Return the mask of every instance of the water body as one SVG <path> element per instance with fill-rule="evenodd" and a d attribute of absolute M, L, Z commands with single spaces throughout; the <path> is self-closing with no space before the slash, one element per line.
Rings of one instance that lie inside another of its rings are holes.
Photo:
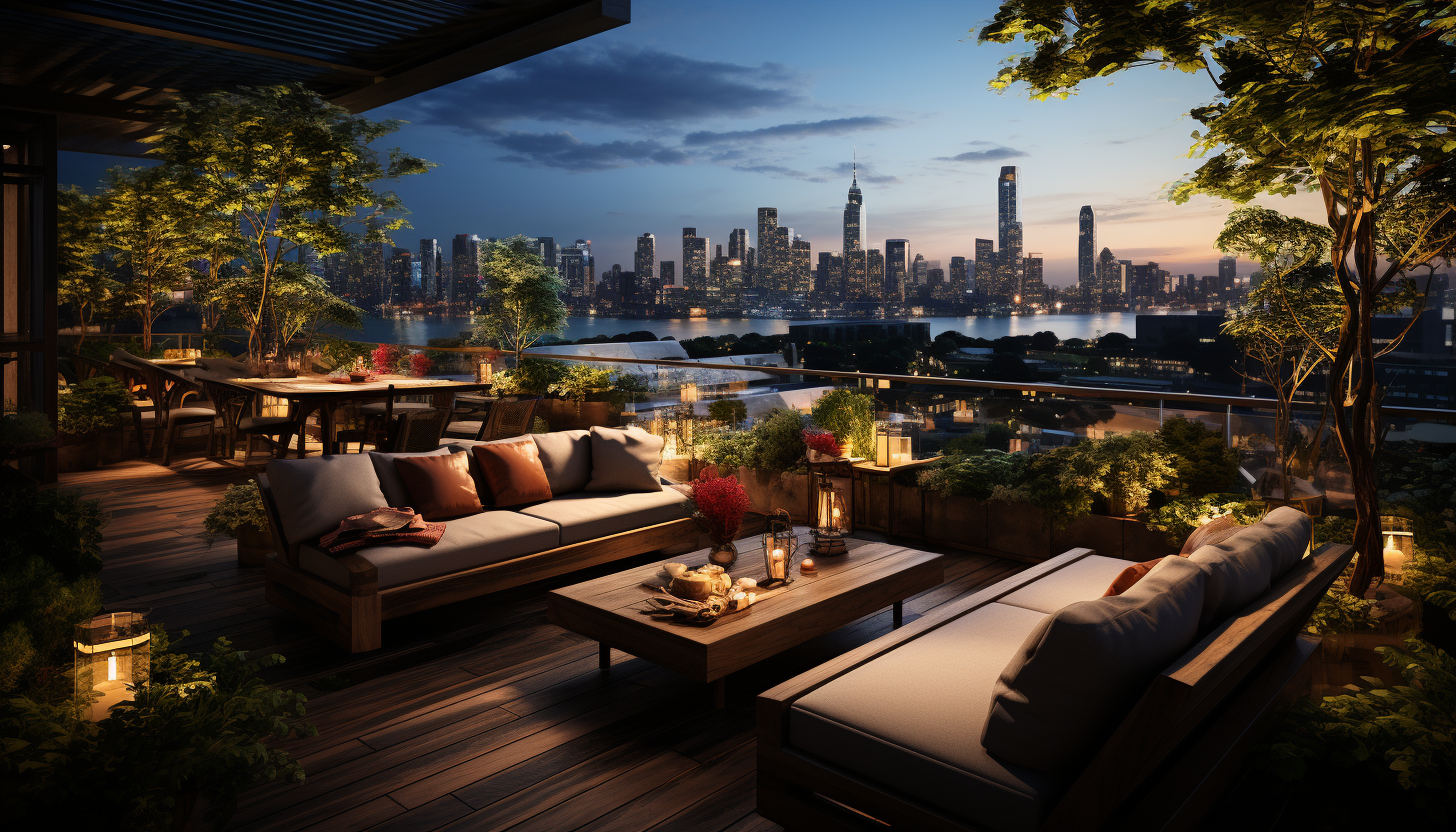
<path fill-rule="evenodd" d="M 955 331 L 967 336 L 994 339 L 1004 336 L 1030 335 L 1039 331 L 1051 330 L 1061 339 L 1092 339 L 1111 332 L 1135 336 L 1135 313 L 1111 312 L 1096 314 L 1043 315 L 1008 317 L 927 317 L 915 319 L 929 324 L 932 338 L 944 331 Z M 562 337 L 571 340 L 636 331 L 650 331 L 660 338 L 668 336 L 683 340 L 704 336 L 739 335 L 754 331 L 766 335 L 787 333 L 792 320 L 784 319 L 630 319 L 600 316 L 569 318 Z M 369 318 L 361 335 L 352 336 L 365 341 L 422 344 L 431 338 L 455 337 L 471 326 L 468 315 L 393 319 Z"/>

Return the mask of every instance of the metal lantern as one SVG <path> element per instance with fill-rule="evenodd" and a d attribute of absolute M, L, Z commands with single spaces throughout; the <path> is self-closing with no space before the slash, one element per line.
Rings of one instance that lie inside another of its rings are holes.
<path fill-rule="evenodd" d="M 844 555 L 847 550 L 844 538 L 847 528 L 847 515 L 842 498 L 833 486 L 831 478 L 823 473 L 817 475 L 817 501 L 813 531 L 813 553 L 817 556 Z"/>
<path fill-rule="evenodd" d="M 913 458 L 911 437 L 907 435 L 903 426 L 897 423 L 882 423 L 876 426 L 875 447 L 875 465 L 883 469 L 911 462 Z"/>
<path fill-rule="evenodd" d="M 77 698 L 90 698 L 88 717 L 92 722 L 105 719 L 114 705 L 133 699 L 136 689 L 147 684 L 150 672 L 150 631 L 146 611 L 121 611 L 99 615 L 77 626 L 74 639 L 75 682 Z"/>
<path fill-rule="evenodd" d="M 1400 584 L 1404 566 L 1414 554 L 1414 540 L 1413 523 L 1409 518 L 1398 516 L 1381 516 L 1383 542 L 1382 553 L 1387 582 Z"/>
<path fill-rule="evenodd" d="M 766 578 L 765 585 L 772 586 L 788 582 L 790 563 L 794 552 L 795 540 L 791 519 L 787 512 L 781 509 L 768 516 L 767 529 L 763 536 L 763 551 Z"/>

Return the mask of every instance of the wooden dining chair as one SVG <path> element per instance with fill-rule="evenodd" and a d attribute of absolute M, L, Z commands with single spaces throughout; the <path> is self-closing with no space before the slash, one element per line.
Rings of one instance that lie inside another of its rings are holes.
<path fill-rule="evenodd" d="M 274 443 L 273 454 L 279 458 L 286 456 L 288 446 L 295 432 L 295 424 L 292 416 L 261 416 L 255 414 L 256 393 L 204 377 L 199 377 L 205 394 L 223 420 L 223 446 L 227 452 L 220 455 L 228 459 L 233 459 L 239 435 L 246 438 L 244 462 L 251 459 L 256 441 L 263 438 Z"/>
<path fill-rule="evenodd" d="M 510 438 L 524 435 L 529 433 L 540 396 L 520 396 L 513 399 L 503 399 L 494 403 L 487 419 L 483 421 L 476 439 L 482 441 Z"/>
<path fill-rule="evenodd" d="M 412 410 L 401 413 L 398 419 L 389 448 L 391 452 L 421 452 L 434 450 L 440 446 L 442 434 L 450 415 L 449 408 L 436 408 L 428 411 Z"/>

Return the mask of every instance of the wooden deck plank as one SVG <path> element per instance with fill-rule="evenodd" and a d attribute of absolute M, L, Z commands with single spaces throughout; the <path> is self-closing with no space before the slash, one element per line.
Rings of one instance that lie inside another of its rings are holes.
<path fill-rule="evenodd" d="M 728 709 L 710 712 L 706 687 L 616 650 L 609 671 L 597 670 L 597 644 L 547 622 L 545 596 L 548 591 L 610 576 L 636 564 L 646 573 L 663 558 L 644 557 L 392 620 L 380 651 L 351 656 L 315 635 L 264 600 L 262 570 L 237 565 L 235 542 L 219 537 L 211 548 L 203 541 L 201 520 L 228 485 L 247 480 L 256 468 L 189 455 L 169 468 L 141 459 L 63 477 L 61 485 L 99 499 L 113 516 L 102 545 L 105 601 L 145 606 L 175 634 L 188 629 L 187 649 L 199 650 L 222 635 L 243 651 L 284 654 L 286 663 L 265 670 L 265 679 L 309 695 L 308 716 L 321 735 L 283 743 L 306 767 L 304 784 L 269 784 L 243 795 L 232 829 L 555 829 L 580 828 L 760 832 L 779 828 L 753 813 L 755 787 L 751 766 L 755 694 L 891 630 L 889 610 L 878 612 L 728 677 Z M 944 560 L 946 583 L 905 601 L 907 619 L 927 613 L 953 598 L 1027 567 L 1023 564 L 952 550 Z M 752 545 L 746 545 L 736 576 L 762 568 Z"/>

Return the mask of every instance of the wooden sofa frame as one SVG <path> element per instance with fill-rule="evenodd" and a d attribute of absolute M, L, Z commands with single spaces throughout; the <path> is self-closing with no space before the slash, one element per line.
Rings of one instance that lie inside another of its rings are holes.
<path fill-rule="evenodd" d="M 265 597 L 271 604 L 289 612 L 349 652 L 366 652 L 382 647 L 382 624 L 384 620 L 511 588 L 616 560 L 665 549 L 688 551 L 700 547 L 700 528 L 690 516 L 679 519 L 411 583 L 379 589 L 377 568 L 355 552 L 336 557 L 350 575 L 347 589 L 313 575 L 299 566 L 299 543 L 286 539 L 266 474 L 255 475 L 273 532 L 276 553 L 265 561 Z"/>
<path fill-rule="evenodd" d="M 1131 711 L 1049 811 L 1040 830 L 1170 830 L 1191 828 L 1228 786 L 1251 745 L 1289 697 L 1285 694 L 1320 641 L 1300 632 L 1319 600 L 1353 557 L 1351 546 L 1328 544 L 1297 565 L 1250 609 L 1207 636 L 1154 679 Z M 946 606 L 905 627 L 763 693 L 758 700 L 757 812 L 787 829 L 906 830 L 967 830 L 979 828 L 866 778 L 795 750 L 788 739 L 790 707 L 801 697 L 865 663 L 1093 553 L 1078 548 Z"/>

